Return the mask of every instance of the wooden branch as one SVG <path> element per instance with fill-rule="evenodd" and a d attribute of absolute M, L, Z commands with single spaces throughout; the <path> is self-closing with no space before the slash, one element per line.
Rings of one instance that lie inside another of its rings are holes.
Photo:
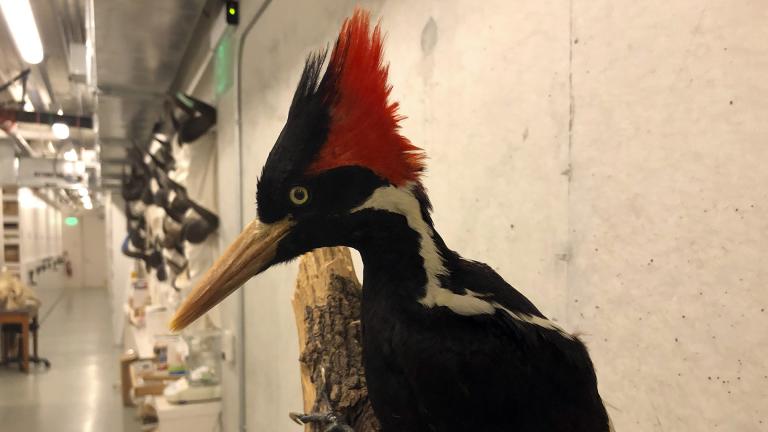
<path fill-rule="evenodd" d="M 304 398 L 304 409 L 306 413 L 334 413 L 357 432 L 379 432 L 381 429 L 368 400 L 362 358 L 360 322 L 360 302 L 361 286 L 355 274 L 349 249 L 342 247 L 320 249 L 306 254 L 301 258 L 299 272 L 292 302 L 296 318 L 300 349 L 301 378 Z M 321 425 L 309 424 L 305 428 L 306 432 L 322 432 Z"/>

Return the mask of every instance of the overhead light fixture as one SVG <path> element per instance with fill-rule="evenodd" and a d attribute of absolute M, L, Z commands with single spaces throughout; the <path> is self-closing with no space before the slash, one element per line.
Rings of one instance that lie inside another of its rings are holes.
<path fill-rule="evenodd" d="M 78 160 L 78 155 L 76 150 L 74 149 L 67 150 L 69 151 L 64 152 L 63 156 L 64 160 L 71 162 L 74 162 Z"/>
<path fill-rule="evenodd" d="M 74 162 L 74 173 L 79 176 L 82 176 L 86 171 L 86 167 L 84 162 L 79 160 L 78 160 Z"/>
<path fill-rule="evenodd" d="M 86 210 L 91 210 L 93 209 L 93 205 L 91 201 L 89 200 L 90 201 L 86 201 L 83 205 Z"/>
<path fill-rule="evenodd" d="M 85 197 L 89 195 L 88 189 L 84 187 L 80 187 L 82 188 L 77 189 L 78 193 L 81 197 Z"/>
<path fill-rule="evenodd" d="M 85 149 L 84 148 L 81 152 L 81 159 L 87 164 L 92 164 L 97 162 L 97 154 L 95 150 Z"/>
<path fill-rule="evenodd" d="M 18 201 L 20 206 L 24 208 L 45 208 L 45 202 L 44 202 L 36 196 L 34 194 L 31 189 L 24 187 L 18 189 Z"/>
<path fill-rule="evenodd" d="M 64 123 L 57 122 L 52 124 L 51 128 L 54 136 L 59 140 L 63 140 L 68 138 L 70 133 L 69 126 Z"/>
<path fill-rule="evenodd" d="M 2 11 L 7 25 L 17 48 L 24 61 L 30 64 L 38 64 L 43 60 L 44 56 L 43 48 L 39 33 L 32 11 L 29 0 L 0 0 L 0 8 Z"/>
<path fill-rule="evenodd" d="M 25 96 L 24 101 L 23 110 L 27 112 L 31 112 L 35 111 L 34 106 L 28 96 Z"/>

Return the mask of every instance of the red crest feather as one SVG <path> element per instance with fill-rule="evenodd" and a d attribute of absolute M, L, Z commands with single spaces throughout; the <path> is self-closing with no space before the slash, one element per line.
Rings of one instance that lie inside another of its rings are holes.
<path fill-rule="evenodd" d="M 404 117 L 397 113 L 399 104 L 388 100 L 392 87 L 388 83 L 388 65 L 382 64 L 383 38 L 379 24 L 370 32 L 370 17 L 368 12 L 356 8 L 352 17 L 347 19 L 342 26 L 337 42 L 332 52 L 326 74 L 333 74 L 335 91 L 330 106 L 330 125 L 327 139 L 306 172 L 312 174 L 338 167 L 352 165 L 364 166 L 396 186 L 417 180 L 424 167 L 424 153 L 399 133 L 399 123 Z"/>

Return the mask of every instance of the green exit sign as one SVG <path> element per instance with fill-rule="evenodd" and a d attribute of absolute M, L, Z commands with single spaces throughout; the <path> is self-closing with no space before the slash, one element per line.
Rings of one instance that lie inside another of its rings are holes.
<path fill-rule="evenodd" d="M 66 226 L 77 226 L 79 222 L 79 220 L 77 217 L 71 216 L 70 217 L 66 217 L 64 221 Z"/>

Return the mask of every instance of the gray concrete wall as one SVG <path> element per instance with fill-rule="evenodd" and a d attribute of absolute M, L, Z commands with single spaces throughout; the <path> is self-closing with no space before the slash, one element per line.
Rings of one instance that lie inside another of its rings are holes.
<path fill-rule="evenodd" d="M 572 257 L 568 274 L 569 323 L 587 333 L 606 397 L 617 409 L 613 412 L 620 430 L 768 431 L 768 258 L 768 133 L 765 77 L 768 70 L 768 9 L 764 2 L 676 1 L 649 4 L 627 1 L 579 1 L 575 3 L 573 61 L 575 111 L 572 152 L 573 178 L 569 199 Z"/>
<path fill-rule="evenodd" d="M 428 152 L 430 167 L 425 182 L 435 206 L 435 223 L 449 245 L 466 256 L 487 262 L 567 329 L 581 333 L 593 355 L 603 395 L 619 431 L 708 430 L 748 431 L 768 429 L 768 378 L 764 359 L 768 351 L 768 272 L 764 264 L 768 256 L 768 172 L 762 166 L 768 155 L 764 74 L 768 69 L 768 11 L 761 2 L 688 1 L 646 2 L 524 0 L 519 2 L 450 0 L 410 2 L 390 0 L 361 2 L 384 20 L 394 97 L 401 101 L 405 134 Z M 283 124 L 306 53 L 332 43 L 341 22 L 357 1 L 275 0 L 247 38 L 243 68 L 243 171 L 238 173 L 233 91 L 219 97 L 218 182 L 222 242 L 230 241 L 238 231 L 240 199 L 245 221 L 255 218 L 254 193 L 258 173 Z M 287 412 L 301 408 L 295 325 L 290 303 L 296 269 L 295 264 L 274 268 L 245 286 L 246 369 L 237 377 L 231 368 L 225 400 L 224 430 L 234 430 L 238 413 L 233 389 L 240 378 L 245 381 L 247 430 L 266 431 L 290 428 Z M 236 328 L 236 296 L 222 305 L 222 324 Z M 243 22 L 247 22 L 260 5 L 243 2 Z M 231 196 L 239 180 L 244 185 L 241 196 Z"/>

